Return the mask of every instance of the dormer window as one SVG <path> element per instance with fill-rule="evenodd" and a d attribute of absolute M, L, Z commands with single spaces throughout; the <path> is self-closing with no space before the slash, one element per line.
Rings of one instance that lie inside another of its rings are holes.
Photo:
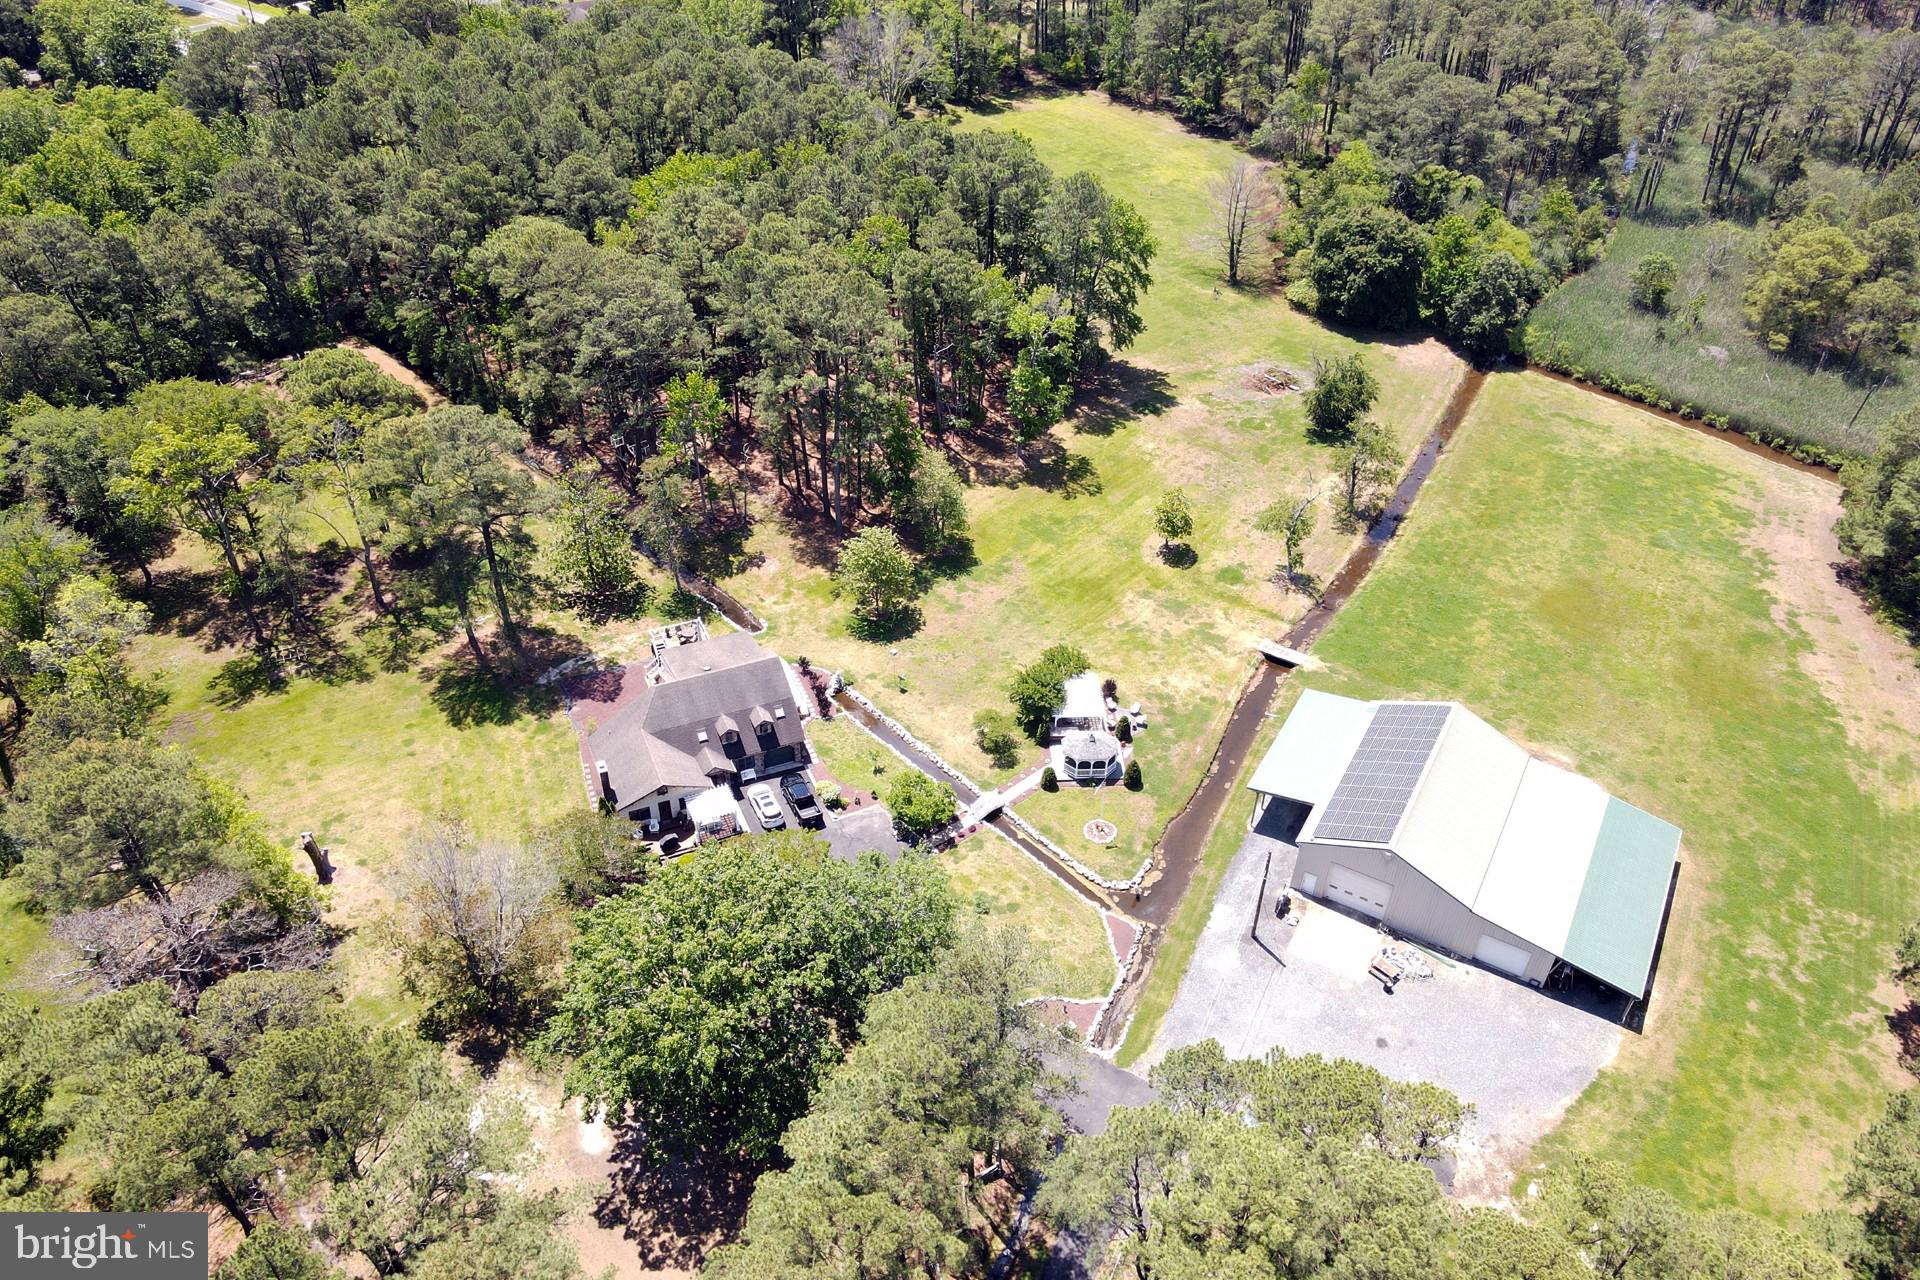
<path fill-rule="evenodd" d="M 738 745 L 740 741 L 740 736 L 736 731 L 730 729 L 721 732 L 721 741 L 723 745 L 730 746 Z"/>
<path fill-rule="evenodd" d="M 769 721 L 764 721 L 756 724 L 756 731 L 761 736 L 771 736 L 774 732 L 774 725 Z"/>

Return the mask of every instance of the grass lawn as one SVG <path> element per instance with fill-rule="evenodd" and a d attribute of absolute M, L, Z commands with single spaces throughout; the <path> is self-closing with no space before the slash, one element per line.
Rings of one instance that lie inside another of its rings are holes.
<path fill-rule="evenodd" d="M 23 880 L 18 875 L 0 879 L 0 988 L 33 987 L 31 958 L 45 945 L 48 935 L 46 921 L 26 911 L 26 892 Z"/>
<path fill-rule="evenodd" d="M 1899 925 L 1920 913 L 1920 882 L 1910 855 L 1920 842 L 1920 684 L 1910 653 L 1867 619 L 1829 570 L 1834 488 L 1536 374 L 1492 377 L 1402 536 L 1316 649 L 1331 670 L 1306 682 L 1360 695 L 1459 698 L 1503 729 L 1685 829 L 1681 875 L 1644 1035 L 1632 1036 L 1540 1152 L 1548 1160 L 1587 1150 L 1626 1162 L 1635 1177 L 1699 1203 L 1731 1203 L 1787 1219 L 1832 1201 L 1836 1163 L 1900 1078 L 1887 1030 L 1890 952 Z"/>
<path fill-rule="evenodd" d="M 1024 927 L 1057 969 L 1042 985 L 1043 993 L 1095 999 L 1108 992 L 1117 971 L 1103 921 L 1094 909 L 1027 856 L 995 834 L 980 833 L 939 856 L 938 863 L 963 903 L 976 909 L 992 923 Z M 911 769 L 905 762 L 843 715 L 830 721 L 812 720 L 807 735 L 819 766 L 841 784 L 883 795 L 890 779 Z"/>
<path fill-rule="evenodd" d="M 831 720 L 815 719 L 809 722 L 807 732 L 809 744 L 817 761 L 839 784 L 882 795 L 894 775 L 912 770 L 899 756 L 842 714 Z"/>
<path fill-rule="evenodd" d="M 1122 703 L 1141 702 L 1152 724 L 1138 744 L 1146 791 L 1123 805 L 1131 825 L 1126 840 L 1103 854 L 1079 833 L 1088 813 L 1067 793 L 1022 802 L 1021 813 L 1064 846 L 1129 874 L 1196 783 L 1247 669 L 1253 640 L 1278 634 L 1307 604 L 1271 584 L 1279 542 L 1247 527 L 1257 511 L 1328 467 L 1326 450 L 1305 442 L 1298 394 L 1272 397 L 1247 389 L 1247 369 L 1258 361 L 1307 372 L 1314 358 L 1362 349 L 1383 383 L 1379 417 L 1409 443 L 1425 433 L 1460 375 L 1460 363 L 1433 342 L 1362 345 L 1293 312 L 1272 292 L 1227 289 L 1205 240 L 1210 208 L 1207 187 L 1239 154 L 1228 144 L 1188 134 L 1165 117 L 1113 105 L 1097 94 L 1029 99 L 960 126 L 1018 129 L 1059 174 L 1088 168 L 1147 215 L 1161 246 L 1142 311 L 1146 327 L 1115 384 L 1051 435 L 1055 457 L 1038 467 L 981 468 L 967 494 L 974 558 L 966 569 L 937 578 L 922 601 L 923 623 L 909 638 L 878 644 L 853 637 L 827 575 L 832 554 L 765 511 L 754 536 L 755 564 L 726 585 L 769 621 L 768 645 L 851 676 L 862 690 L 956 765 L 990 786 L 1008 779 L 971 742 L 975 713 L 1003 707 L 1011 673 L 1051 643 L 1080 645 L 1101 674 L 1117 679 Z M 1192 563 L 1162 561 L 1149 517 L 1152 504 L 1173 485 L 1185 486 L 1196 507 Z M 1352 539 L 1325 521 L 1309 552 L 1313 571 L 1329 574 Z"/>
<path fill-rule="evenodd" d="M 939 857 L 938 862 L 963 905 L 977 910 L 993 926 L 1024 928 L 1055 970 L 1042 978 L 1039 993 L 1082 999 L 1103 998 L 1112 986 L 1117 970 L 1105 923 L 1097 911 L 1038 864 L 996 834 L 981 831 Z"/>
<path fill-rule="evenodd" d="M 1651 216 L 1622 218 L 1600 264 L 1558 286 L 1532 313 L 1525 328 L 1528 350 L 1558 367 L 1570 363 L 1594 374 L 1656 386 L 1675 408 L 1690 404 L 1699 412 L 1719 414 L 1768 435 L 1850 453 L 1870 453 L 1880 424 L 1896 412 L 1920 403 L 1920 361 L 1904 359 L 1894 380 L 1867 397 L 1875 383 L 1834 365 L 1817 372 L 1811 365 L 1775 355 L 1749 333 L 1742 306 L 1751 255 L 1766 253 L 1764 231 L 1722 223 L 1736 244 L 1720 274 L 1710 273 L 1704 261 L 1712 233 L 1697 202 L 1703 177 L 1695 163 L 1676 165 L 1663 182 L 1659 204 Z M 1635 265 L 1654 251 L 1669 254 L 1681 268 L 1665 317 L 1639 310 L 1628 301 L 1628 282 Z M 1698 330 L 1686 320 L 1687 301 L 1696 291 L 1705 294 Z"/>
<path fill-rule="evenodd" d="M 1132 877 L 1157 840 L 1170 810 L 1163 814 L 1161 804 L 1150 790 L 1130 791 L 1118 784 L 1097 788 L 1062 782 L 1055 793 L 1035 789 L 1017 802 L 1016 811 L 1083 862 L 1110 879 L 1125 880 Z M 1083 830 L 1088 820 L 1101 816 L 1115 824 L 1117 835 L 1110 845 L 1101 846 L 1086 839 Z M 1135 748 L 1143 756 L 1148 745 L 1144 734 Z"/>

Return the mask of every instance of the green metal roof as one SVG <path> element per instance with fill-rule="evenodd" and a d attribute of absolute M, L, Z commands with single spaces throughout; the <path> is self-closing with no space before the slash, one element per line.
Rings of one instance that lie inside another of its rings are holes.
<path fill-rule="evenodd" d="M 1561 956 L 1568 962 L 1631 995 L 1645 995 L 1681 836 L 1680 828 L 1611 796 L 1607 805 Z"/>

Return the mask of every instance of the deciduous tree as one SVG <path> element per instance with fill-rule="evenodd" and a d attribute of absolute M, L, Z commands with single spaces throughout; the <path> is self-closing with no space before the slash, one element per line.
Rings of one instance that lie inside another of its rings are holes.
<path fill-rule="evenodd" d="M 1320 441 L 1339 442 L 1353 431 L 1353 424 L 1366 416 L 1379 396 L 1379 383 L 1359 352 L 1325 361 L 1316 358 L 1313 383 L 1303 399 L 1311 436 Z"/>
<path fill-rule="evenodd" d="M 919 857 L 849 864 L 827 858 L 810 835 L 736 838 L 695 859 L 665 865 L 645 883 L 584 912 L 567 970 L 567 982 L 544 1040 L 549 1050 L 571 1057 L 566 1086 L 594 1106 L 631 1116 L 650 1149 L 688 1143 L 711 1150 L 735 1149 L 755 1159 L 767 1156 L 853 1039 L 870 998 L 928 967 L 952 934 L 953 902 L 936 869 Z"/>
<path fill-rule="evenodd" d="M 917 589 L 917 573 L 894 531 L 876 525 L 862 531 L 843 544 L 837 560 L 835 583 L 841 593 L 850 599 L 855 618 L 866 623 L 879 622 L 897 613 L 911 601 Z"/>
<path fill-rule="evenodd" d="M 952 822 L 956 813 L 956 803 L 952 788 L 918 771 L 909 769 L 896 771 L 886 790 L 885 801 L 897 824 L 913 837 L 925 836 Z"/>
<path fill-rule="evenodd" d="M 1153 510 L 1154 530 L 1161 536 L 1163 552 L 1173 543 L 1184 543 L 1192 536 L 1194 525 L 1190 501 L 1182 488 L 1174 488 L 1166 492 L 1157 500 Z"/>

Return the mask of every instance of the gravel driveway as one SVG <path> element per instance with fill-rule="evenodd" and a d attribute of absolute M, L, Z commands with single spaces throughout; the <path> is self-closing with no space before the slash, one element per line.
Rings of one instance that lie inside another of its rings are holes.
<path fill-rule="evenodd" d="M 1612 1057 L 1625 1031 L 1602 1015 L 1471 964 L 1436 962 L 1432 979 L 1403 980 L 1390 996 L 1364 970 L 1378 938 L 1369 924 L 1295 895 L 1303 920 L 1295 927 L 1273 917 L 1273 902 L 1292 872 L 1294 848 L 1283 840 L 1251 831 L 1236 855 L 1179 991 L 1154 1044 L 1153 1056 L 1213 1036 L 1235 1057 L 1258 1057 L 1275 1047 L 1363 1061 L 1396 1078 L 1429 1080 L 1451 1090 L 1478 1109 L 1460 1146 L 1456 1191 L 1479 1200 L 1503 1196 L 1514 1167 Z M 1258 938 L 1249 936 L 1258 900 Z"/>

